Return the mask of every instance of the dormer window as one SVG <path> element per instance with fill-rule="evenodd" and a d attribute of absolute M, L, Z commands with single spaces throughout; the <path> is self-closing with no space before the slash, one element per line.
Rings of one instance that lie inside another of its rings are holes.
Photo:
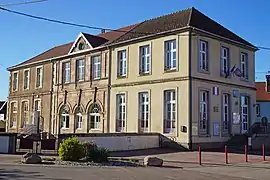
<path fill-rule="evenodd" d="M 80 44 L 79 42 L 78 48 L 79 50 L 83 50 L 85 46 L 85 45 L 82 41 Z"/>

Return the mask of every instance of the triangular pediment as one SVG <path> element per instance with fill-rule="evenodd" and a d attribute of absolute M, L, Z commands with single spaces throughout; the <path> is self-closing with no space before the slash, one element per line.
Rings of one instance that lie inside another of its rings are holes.
<path fill-rule="evenodd" d="M 102 37 L 89 34 L 84 33 L 80 33 L 77 38 L 74 42 L 69 52 L 70 53 L 72 53 L 87 50 L 95 48 L 107 42 L 108 40 Z"/>
<path fill-rule="evenodd" d="M 83 33 L 80 33 L 77 38 L 74 42 L 69 52 L 70 53 L 72 53 L 85 50 L 90 49 L 92 49 L 93 48 L 91 44 L 90 43 L 86 38 Z"/>

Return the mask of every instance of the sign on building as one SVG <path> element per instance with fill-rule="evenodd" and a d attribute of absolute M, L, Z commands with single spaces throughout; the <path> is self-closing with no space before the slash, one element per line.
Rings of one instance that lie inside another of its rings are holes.
<path fill-rule="evenodd" d="M 4 114 L 0 114 L 0 120 L 6 120 L 4 118 Z"/>

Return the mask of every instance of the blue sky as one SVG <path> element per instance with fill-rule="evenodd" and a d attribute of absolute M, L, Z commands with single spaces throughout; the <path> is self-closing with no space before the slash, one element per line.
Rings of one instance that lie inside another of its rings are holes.
<path fill-rule="evenodd" d="M 270 5 L 270 1 L 238 0 L 236 1 L 228 0 L 138 0 L 131 1 L 123 0 L 50 0 L 46 2 L 33 4 L 5 7 L 10 9 L 39 16 L 94 26 L 109 28 L 116 28 L 131 24 L 155 17 L 191 7 L 194 7 L 255 45 L 270 47 L 269 34 L 270 20 L 269 22 L 270 13 L 269 9 Z M 32 57 L 54 46 L 75 40 L 80 31 L 94 34 L 99 33 L 99 31 L 63 25 L 32 19 L 2 11 L 0 11 L 0 50 L 0 78 L 1 76 L 0 100 L 4 100 L 8 95 L 8 74 L 6 68 Z M 268 59 L 270 55 L 270 51 L 261 50 L 256 53 L 256 81 L 264 81 L 265 72 L 270 71 Z M 0 0 L 0 4 L 15 2 L 20 0 Z"/>

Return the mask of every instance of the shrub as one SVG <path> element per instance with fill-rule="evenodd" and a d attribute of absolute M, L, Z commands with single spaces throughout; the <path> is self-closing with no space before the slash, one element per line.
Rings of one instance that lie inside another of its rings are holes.
<path fill-rule="evenodd" d="M 86 141 L 88 142 L 83 142 L 82 144 L 84 152 L 84 156 L 87 157 L 88 157 L 90 151 L 91 153 L 91 150 L 97 148 L 97 144 L 96 146 L 95 142 L 91 141 L 91 142 Z"/>
<path fill-rule="evenodd" d="M 87 157 L 87 160 L 90 161 L 97 163 L 107 162 L 108 160 L 109 155 L 109 151 L 105 148 L 100 147 L 96 147 L 96 148 L 89 149 Z"/>
<path fill-rule="evenodd" d="M 59 155 L 61 159 L 61 160 L 68 161 L 77 161 L 82 158 L 84 157 L 84 150 L 83 145 L 79 142 L 78 138 L 74 137 L 75 138 L 69 138 L 64 140 L 60 145 L 59 151 Z"/>

